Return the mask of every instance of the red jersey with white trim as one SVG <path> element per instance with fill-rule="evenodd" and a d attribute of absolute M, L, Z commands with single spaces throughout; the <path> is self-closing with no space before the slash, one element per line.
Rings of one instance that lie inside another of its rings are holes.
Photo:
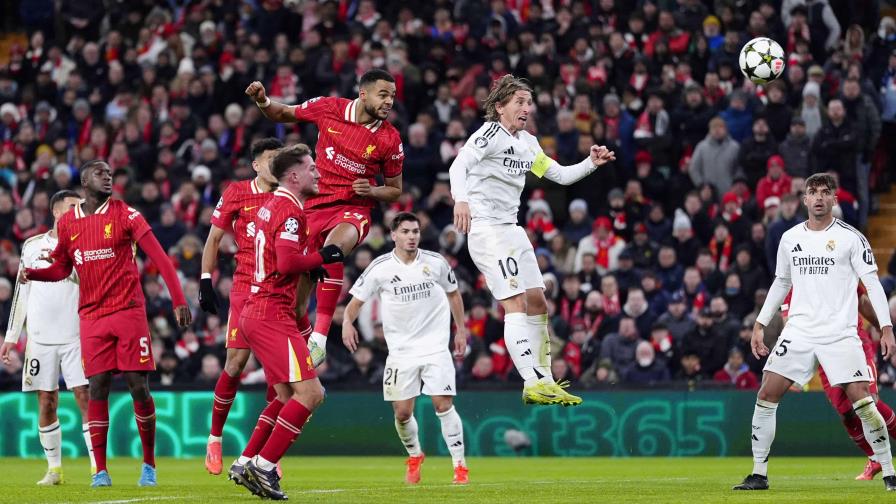
<path fill-rule="evenodd" d="M 278 188 L 268 202 L 259 209 L 254 220 L 256 230 L 254 244 L 255 261 L 254 266 L 252 293 L 243 308 L 242 317 L 269 320 L 295 320 L 295 299 L 299 274 L 286 275 L 277 271 L 277 259 L 276 248 L 286 246 L 295 248 L 304 255 L 307 247 L 307 230 L 306 217 L 301 202 L 290 192 L 283 188 Z"/>
<path fill-rule="evenodd" d="M 788 316 L 793 289 L 791 288 L 781 306 L 781 314 L 783 318 Z M 862 330 L 862 318 L 859 314 L 857 324 L 858 334 L 864 343 L 870 342 L 870 336 L 866 330 Z M 860 298 L 868 292 L 862 283 L 859 283 L 857 289 L 857 297 Z"/>
<path fill-rule="evenodd" d="M 320 193 L 305 200 L 305 207 L 309 209 L 335 203 L 365 207 L 375 207 L 375 199 L 357 196 L 352 189 L 353 180 L 367 178 L 374 185 L 374 176 L 382 174 L 386 179 L 401 175 L 404 156 L 402 143 L 398 131 L 387 121 L 377 121 L 366 125 L 355 122 L 356 108 L 361 105 L 359 99 L 352 100 L 335 97 L 316 97 L 295 107 L 295 117 L 302 122 L 314 122 L 319 130 L 315 153 L 315 160 L 321 175 L 319 182 Z"/>
<path fill-rule="evenodd" d="M 135 259 L 137 241 L 152 230 L 140 212 L 121 201 L 110 198 L 91 215 L 85 215 L 80 204 L 60 218 L 57 228 L 59 240 L 56 248 L 51 255 L 54 260 L 73 265 L 78 275 L 80 283 L 79 314 L 82 319 L 97 319 L 125 309 L 144 306 L 145 302 Z"/>
<path fill-rule="evenodd" d="M 237 251 L 235 256 L 236 266 L 233 276 L 233 283 L 232 292 L 243 293 L 250 292 L 255 259 L 254 246 L 256 231 L 254 220 L 256 213 L 271 197 L 273 193 L 265 192 L 257 185 L 256 179 L 232 182 L 223 193 L 212 215 L 211 224 L 226 231 L 232 232 L 237 245 Z"/>

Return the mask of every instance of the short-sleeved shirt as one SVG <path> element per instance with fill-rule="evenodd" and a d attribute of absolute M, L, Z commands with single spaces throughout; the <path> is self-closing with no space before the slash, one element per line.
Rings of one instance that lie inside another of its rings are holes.
<path fill-rule="evenodd" d="M 307 251 L 307 229 L 306 218 L 301 201 L 289 191 L 283 188 L 278 188 L 268 202 L 258 209 L 254 219 L 256 230 L 254 244 L 255 258 L 251 292 L 242 312 L 242 317 L 267 320 L 295 320 L 294 311 L 298 274 L 284 274 L 277 270 L 277 247 L 294 247 L 301 255 Z"/>
<path fill-rule="evenodd" d="M 404 156 L 402 142 L 398 132 L 388 121 L 378 121 L 368 124 L 356 123 L 355 116 L 357 107 L 361 106 L 359 99 L 352 100 L 335 97 L 316 97 L 295 107 L 295 118 L 302 122 L 313 122 L 319 130 L 315 153 L 315 160 L 321 175 L 319 182 L 319 194 L 305 200 L 305 208 L 310 209 L 335 203 L 365 207 L 374 207 L 376 202 L 372 198 L 357 196 L 352 188 L 355 179 L 368 179 L 372 184 L 377 174 L 390 178 L 401 175 Z"/>
<path fill-rule="evenodd" d="M 254 243 L 256 231 L 254 220 L 257 210 L 271 198 L 271 193 L 262 191 L 258 186 L 255 179 L 231 183 L 223 193 L 212 215 L 211 224 L 223 230 L 232 232 L 237 245 L 237 252 L 235 256 L 236 268 L 233 277 L 233 283 L 232 292 L 243 293 L 250 291 L 255 258 L 254 251 Z"/>
<path fill-rule="evenodd" d="M 792 285 L 792 294 L 789 305 L 787 326 L 813 340 L 822 343 L 857 333 L 858 298 L 857 294 L 860 276 L 877 271 L 877 265 L 869 242 L 859 231 L 837 218 L 823 231 L 811 231 L 804 222 L 785 232 L 778 247 L 777 256 L 776 277 L 791 279 Z"/>
<path fill-rule="evenodd" d="M 145 302 L 135 259 L 137 242 L 147 233 L 151 232 L 150 226 L 139 212 L 122 201 L 110 198 L 98 208 L 94 214 L 85 215 L 80 204 L 65 214 L 58 222 L 58 243 L 52 254 L 54 260 L 73 265 L 80 282 L 79 314 L 82 319 L 97 319 L 125 309 L 145 306 Z"/>
<path fill-rule="evenodd" d="M 450 309 L 446 294 L 457 290 L 457 283 L 453 271 L 444 258 L 437 253 L 420 249 L 414 261 L 409 264 L 403 263 L 393 252 L 383 255 L 371 262 L 349 292 L 361 301 L 367 301 L 376 296 L 380 297 L 384 332 L 390 356 L 405 357 L 422 357 L 447 350 L 450 336 Z"/>

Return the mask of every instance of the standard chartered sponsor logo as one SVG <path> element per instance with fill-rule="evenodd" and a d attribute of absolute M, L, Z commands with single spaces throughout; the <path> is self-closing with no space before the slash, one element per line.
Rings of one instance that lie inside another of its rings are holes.
<path fill-rule="evenodd" d="M 87 250 L 82 252 L 79 248 L 75 250 L 74 256 L 76 264 L 80 265 L 86 262 L 109 259 L 116 257 L 113 248 L 102 248 L 104 249 Z"/>
<path fill-rule="evenodd" d="M 347 158 L 341 154 L 336 154 L 334 161 L 336 165 L 341 167 L 353 173 L 362 174 L 366 173 L 366 165 L 351 160 Z"/>

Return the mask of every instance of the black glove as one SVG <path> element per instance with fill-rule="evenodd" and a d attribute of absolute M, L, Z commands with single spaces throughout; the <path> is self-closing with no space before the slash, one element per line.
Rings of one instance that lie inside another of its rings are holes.
<path fill-rule="evenodd" d="M 324 268 L 319 266 L 319 267 L 313 269 L 309 272 L 310 280 L 314 283 L 318 283 L 323 281 L 324 279 L 329 277 L 327 272 Z"/>
<path fill-rule="evenodd" d="M 323 259 L 323 263 L 326 264 L 341 262 L 344 260 L 344 255 L 341 249 L 338 245 L 334 244 L 330 244 L 325 246 L 318 251 Z"/>
<path fill-rule="evenodd" d="M 212 283 L 211 278 L 202 278 L 200 280 L 199 299 L 202 310 L 211 314 L 218 314 L 218 301 L 217 294 Z"/>

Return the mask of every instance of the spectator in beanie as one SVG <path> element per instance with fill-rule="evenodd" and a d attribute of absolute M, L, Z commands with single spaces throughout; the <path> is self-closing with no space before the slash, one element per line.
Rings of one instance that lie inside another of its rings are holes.
<path fill-rule="evenodd" d="M 792 180 L 785 171 L 785 165 L 782 156 L 778 155 L 772 155 L 767 162 L 767 172 L 766 176 L 759 180 L 756 190 L 756 203 L 758 208 L 765 208 L 767 198 L 774 197 L 780 198 L 790 191 Z"/>
<path fill-rule="evenodd" d="M 821 129 L 827 116 L 826 111 L 822 105 L 820 96 L 821 92 L 820 85 L 815 82 L 807 82 L 803 88 L 802 95 L 802 102 L 799 108 L 796 112 L 796 116 L 802 118 L 806 127 L 806 134 L 813 140 L 816 135 Z"/>
<path fill-rule="evenodd" d="M 588 207 L 587 202 L 583 199 L 576 199 L 570 202 L 568 209 L 569 219 L 563 228 L 562 232 L 571 243 L 577 243 L 592 232 L 592 220 L 588 213 Z"/>
<path fill-rule="evenodd" d="M 594 255 L 597 265 L 598 272 L 602 275 L 617 269 L 619 255 L 625 247 L 625 241 L 614 234 L 610 219 L 602 216 L 595 219 L 592 228 L 591 234 L 581 239 L 578 244 L 575 263 L 575 272 L 581 271 L 582 256 L 587 253 Z"/>

